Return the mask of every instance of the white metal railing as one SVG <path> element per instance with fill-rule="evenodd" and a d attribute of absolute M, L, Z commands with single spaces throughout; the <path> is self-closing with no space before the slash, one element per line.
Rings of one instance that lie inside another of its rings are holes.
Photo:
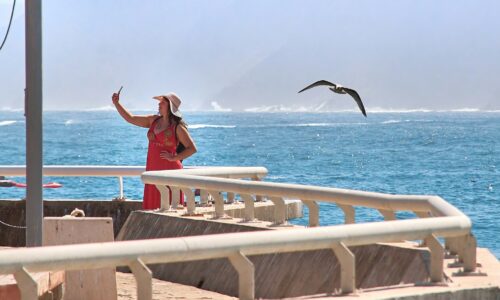
<path fill-rule="evenodd" d="M 319 226 L 319 206 L 316 202 L 325 202 L 334 203 L 342 209 L 345 215 L 345 224 L 351 224 L 355 222 L 355 211 L 354 206 L 361 206 L 378 210 L 384 217 L 386 221 L 396 220 L 395 211 L 412 211 L 421 219 L 430 218 L 436 225 L 445 218 L 455 217 L 460 218 L 468 224 L 469 233 L 458 237 L 451 237 L 446 239 L 446 246 L 452 253 L 456 253 L 463 262 L 465 271 L 470 272 L 476 270 L 476 239 L 470 234 L 471 220 L 459 210 L 438 196 L 422 195 L 395 195 L 371 192 L 304 185 L 283 183 L 247 181 L 233 179 L 205 177 L 203 169 L 192 170 L 149 171 L 144 173 L 141 177 L 144 183 L 155 184 L 160 190 L 167 185 L 173 190 L 183 190 L 188 197 L 188 208 L 194 201 L 191 190 L 196 189 L 204 190 L 215 199 L 215 218 L 224 217 L 223 200 L 220 193 L 225 192 L 233 194 L 239 194 L 244 201 L 245 207 L 245 221 L 252 221 L 254 217 L 254 196 L 268 197 L 275 205 L 274 225 L 285 224 L 287 208 L 284 201 L 285 198 L 292 198 L 301 200 L 309 208 L 309 227 Z M 167 202 L 168 193 L 162 193 L 162 202 Z"/>
<path fill-rule="evenodd" d="M 119 193 L 116 199 L 120 200 L 124 200 L 125 198 L 123 190 L 123 177 L 126 176 L 138 177 L 145 171 L 145 167 L 141 166 L 69 166 L 60 165 L 62 166 L 53 165 L 51 166 L 43 166 L 43 175 L 46 176 L 69 177 L 78 177 L 82 176 L 95 177 L 118 177 Z M 7 176 L 26 176 L 26 167 L 22 165 L 0 165 L 0 175 Z"/>
<path fill-rule="evenodd" d="M 347 246 L 366 245 L 381 242 L 391 242 L 405 240 L 423 240 L 431 252 L 430 279 L 434 282 L 441 282 L 443 278 L 444 249 L 437 238 L 445 238 L 445 245 L 452 252 L 457 253 L 465 272 L 473 272 L 476 268 L 476 242 L 471 233 L 471 221 L 461 211 L 437 196 L 396 195 L 312 186 L 231 179 L 240 176 L 242 171 L 232 167 L 145 172 L 141 177 L 143 182 L 156 185 L 162 191 L 162 204 L 168 206 L 168 195 L 165 191 L 165 186 L 171 187 L 173 196 L 180 189 L 187 195 L 188 209 L 194 201 L 193 189 L 199 189 L 214 197 L 216 209 L 215 217 L 223 217 L 223 192 L 238 195 L 245 201 L 245 221 L 253 220 L 253 203 L 257 196 L 265 196 L 275 203 L 275 224 L 279 225 L 285 222 L 286 211 L 285 198 L 294 198 L 302 200 L 310 210 L 309 225 L 314 228 L 228 234 L 167 239 L 49 247 L 0 251 L 0 274 L 14 274 L 22 290 L 23 300 L 35 295 L 36 285 L 28 272 L 59 270 L 89 269 L 128 265 L 134 274 L 138 283 L 138 299 L 151 299 L 151 273 L 145 264 L 174 262 L 227 257 L 239 273 L 239 295 L 241 299 L 253 299 L 255 283 L 253 263 L 246 256 L 259 254 L 331 248 L 341 265 L 340 274 L 342 293 L 349 293 L 355 290 L 355 258 Z M 317 201 L 335 203 L 344 211 L 346 225 L 339 226 L 319 227 L 319 207 Z M 387 221 L 365 224 L 348 224 L 355 222 L 354 206 L 362 206 L 377 209 Z M 420 218 L 408 220 L 395 220 L 395 211 L 414 211 Z M 208 177 L 221 175 L 227 178 Z"/>
<path fill-rule="evenodd" d="M 95 166 L 87 165 L 83 166 L 63 165 L 52 165 L 43 167 L 43 176 L 70 177 L 80 177 L 84 176 L 91 177 L 117 177 L 119 184 L 119 196 L 115 199 L 125 200 L 123 189 L 123 177 L 127 176 L 134 177 L 139 177 L 145 171 L 145 167 L 141 166 Z M 238 171 L 234 171 L 234 168 L 228 167 L 209 167 L 187 166 L 185 170 L 204 168 L 204 170 L 209 170 L 213 169 L 213 175 L 208 171 L 206 176 L 217 176 L 229 178 L 249 178 L 253 180 L 260 180 L 267 175 L 267 169 L 260 167 L 238 167 Z M 18 176 L 22 177 L 26 176 L 26 166 L 22 165 L 0 165 L 0 175 L 5 176 Z"/>
<path fill-rule="evenodd" d="M 444 249 L 436 238 L 437 236 L 445 238 L 445 244 L 452 254 L 456 254 L 463 263 L 464 272 L 473 272 L 476 268 L 476 241 L 471 232 L 471 220 L 459 210 L 438 196 L 418 195 L 397 195 L 351 190 L 293 184 L 266 182 L 252 182 L 221 178 L 210 178 L 203 176 L 203 170 L 184 170 L 180 171 L 159 171 L 145 172 L 141 177 L 144 183 L 153 184 L 162 189 L 167 183 L 170 188 L 184 191 L 188 196 L 188 204 L 195 201 L 189 197 L 189 191 L 193 189 L 200 189 L 206 191 L 215 199 L 216 207 L 215 218 L 224 216 L 222 192 L 230 193 L 234 195 L 239 194 L 245 205 L 245 221 L 252 221 L 254 216 L 254 196 L 268 197 L 275 205 L 274 225 L 285 224 L 287 208 L 284 201 L 285 198 L 292 198 L 301 200 L 309 208 L 309 227 L 319 226 L 319 206 L 317 202 L 325 202 L 334 203 L 342 209 L 345 215 L 345 224 L 355 223 L 355 211 L 354 206 L 360 206 L 377 209 L 387 222 L 381 222 L 380 231 L 371 232 L 375 242 L 382 242 L 387 236 L 387 228 L 403 226 L 401 221 L 396 221 L 395 212 L 400 211 L 410 211 L 420 218 L 414 221 L 419 224 L 427 224 L 428 235 L 423 242 L 431 249 L 431 260 L 440 262 L 431 265 L 430 274 L 432 281 L 443 281 L 443 269 Z M 456 231 L 454 236 L 450 235 L 440 235 L 434 231 L 438 227 L 454 218 L 465 230 Z M 343 291 L 353 291 L 355 280 L 347 282 L 345 278 L 355 277 L 353 266 L 350 262 L 348 267 L 341 266 L 343 270 L 352 270 L 341 275 L 341 286 Z M 334 250 L 342 266 L 348 261 L 354 261 L 354 257 L 345 246 L 338 246 Z M 162 197 L 167 198 L 167 194 L 163 192 Z M 408 236 L 400 236 L 401 240 Z"/>
<path fill-rule="evenodd" d="M 427 219 L 358 224 L 279 231 L 268 231 L 236 233 L 161 239 L 71 245 L 5 250 L 0 251 L 0 274 L 14 274 L 22 292 L 22 299 L 35 299 L 37 295 L 36 283 L 28 272 L 92 269 L 108 267 L 130 266 L 138 285 L 138 299 L 152 299 L 151 272 L 145 264 L 178 262 L 205 259 L 228 258 L 239 274 L 239 299 L 254 299 L 254 266 L 247 256 L 271 253 L 301 251 L 321 249 L 332 249 L 341 264 L 341 287 L 343 294 L 354 291 L 355 281 L 354 268 L 355 258 L 347 247 L 382 242 L 393 242 L 405 239 L 411 240 L 426 239 L 431 252 L 431 281 L 441 281 L 443 277 L 443 249 L 435 237 L 454 237 L 466 234 L 470 231 L 470 223 L 462 217 L 448 217 L 438 220 Z"/>

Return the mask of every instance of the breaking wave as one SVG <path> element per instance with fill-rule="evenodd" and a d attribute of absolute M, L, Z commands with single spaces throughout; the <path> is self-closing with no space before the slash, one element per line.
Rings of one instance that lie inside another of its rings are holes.
<path fill-rule="evenodd" d="M 9 120 L 5 121 L 0 121 L 0 126 L 8 126 L 13 124 L 17 122 L 18 121 L 12 120 Z"/>
<path fill-rule="evenodd" d="M 99 107 L 93 108 L 85 109 L 82 111 L 112 111 L 116 110 L 116 108 L 110 105 L 106 106 Z"/>
<path fill-rule="evenodd" d="M 189 129 L 193 129 L 210 128 L 234 128 L 237 126 L 233 125 L 220 125 L 202 124 L 193 124 L 188 126 Z"/>

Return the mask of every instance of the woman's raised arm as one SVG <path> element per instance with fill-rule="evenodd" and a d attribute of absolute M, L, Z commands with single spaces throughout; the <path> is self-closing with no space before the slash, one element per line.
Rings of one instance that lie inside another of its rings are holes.
<path fill-rule="evenodd" d="M 121 117 L 129 123 L 133 124 L 134 125 L 146 128 L 150 128 L 152 120 L 154 120 L 154 116 L 152 115 L 147 116 L 139 115 L 134 115 L 129 112 L 119 101 L 119 95 L 118 93 L 114 93 L 112 97 L 112 101 Z"/>

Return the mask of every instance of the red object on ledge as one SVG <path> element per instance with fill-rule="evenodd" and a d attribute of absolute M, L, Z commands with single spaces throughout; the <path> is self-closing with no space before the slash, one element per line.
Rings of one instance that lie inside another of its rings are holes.
<path fill-rule="evenodd" d="M 24 183 L 18 183 L 11 180 L 0 180 L 0 187 L 14 187 L 25 188 L 28 186 Z M 43 188 L 58 188 L 62 187 L 62 185 L 58 183 L 54 182 L 49 182 L 51 183 L 43 184 Z"/>

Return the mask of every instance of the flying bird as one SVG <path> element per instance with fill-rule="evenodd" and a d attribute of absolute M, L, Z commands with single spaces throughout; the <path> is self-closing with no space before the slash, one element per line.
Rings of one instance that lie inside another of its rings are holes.
<path fill-rule="evenodd" d="M 358 93 L 354 90 L 325 80 L 320 80 L 306 87 L 298 92 L 299 93 L 300 93 L 308 89 L 318 86 L 329 86 L 329 88 L 332 92 L 340 94 L 348 94 L 352 97 L 353 97 L 362 113 L 366 118 L 366 112 L 363 103 Z"/>

